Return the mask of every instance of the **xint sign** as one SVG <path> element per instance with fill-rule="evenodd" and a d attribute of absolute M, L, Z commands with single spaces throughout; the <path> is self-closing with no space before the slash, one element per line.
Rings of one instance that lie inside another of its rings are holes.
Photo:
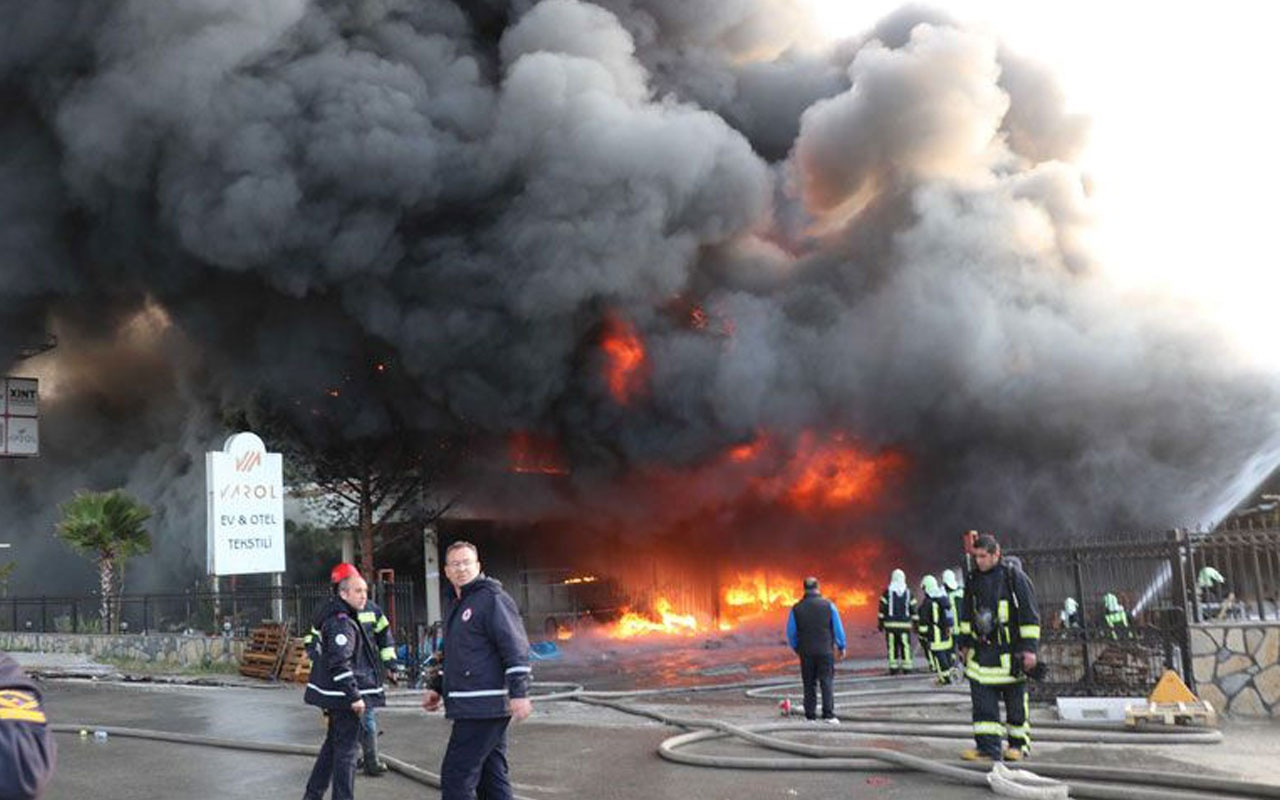
<path fill-rule="evenodd" d="M 6 377 L 0 383 L 0 456 L 34 457 L 39 455 L 39 431 L 38 418 L 39 402 L 38 379 Z"/>

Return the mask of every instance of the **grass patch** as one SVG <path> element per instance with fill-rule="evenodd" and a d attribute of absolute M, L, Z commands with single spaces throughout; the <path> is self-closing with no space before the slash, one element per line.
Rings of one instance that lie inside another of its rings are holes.
<path fill-rule="evenodd" d="M 131 675 L 184 675 L 193 676 L 216 675 L 237 675 L 239 666 L 236 662 L 209 661 L 199 664 L 184 665 L 176 663 L 160 661 L 148 661 L 133 659 L 112 657 L 103 655 L 95 658 L 99 663 L 108 664 L 117 668 L 120 672 Z"/>

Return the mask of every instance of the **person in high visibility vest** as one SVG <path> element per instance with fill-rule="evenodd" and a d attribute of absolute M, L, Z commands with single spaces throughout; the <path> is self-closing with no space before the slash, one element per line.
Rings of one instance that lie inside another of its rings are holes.
<path fill-rule="evenodd" d="M 942 574 L 941 581 L 950 601 L 952 630 L 954 643 L 959 621 L 959 611 L 963 598 L 963 587 L 958 581 L 955 571 L 951 569 L 945 569 Z M 952 654 L 953 669 L 956 673 L 957 678 L 963 674 L 963 666 L 956 657 L 955 648 L 953 643 Z"/>
<path fill-rule="evenodd" d="M 1112 639 L 1132 638 L 1132 634 L 1129 614 L 1114 593 L 1107 593 L 1104 597 L 1104 624 Z"/>
<path fill-rule="evenodd" d="M 917 633 L 923 649 L 939 684 L 951 684 L 951 676 L 953 643 L 952 630 L 952 612 L 949 598 L 934 576 L 926 574 L 921 583 L 923 597 L 919 608 Z"/>
<path fill-rule="evenodd" d="M 957 651 L 970 682 L 973 728 L 976 747 L 964 751 L 961 758 L 978 761 L 1021 760 L 1029 754 L 1031 744 L 1026 675 L 1037 668 L 1040 622 L 1034 589 L 1028 576 L 1016 565 L 1002 561 L 1000 546 L 993 535 L 985 534 L 977 536 L 973 553 L 976 570 L 968 576 L 959 613 Z M 1000 703 L 1004 702 L 1007 725 L 1000 722 Z M 1002 743 L 1007 737 L 1008 747 L 1002 750 Z"/>
<path fill-rule="evenodd" d="M 906 583 L 905 574 L 902 569 L 895 569 L 891 574 L 891 581 L 880 599 L 877 628 L 886 634 L 889 674 L 894 675 L 910 672 L 914 662 L 909 633 L 915 626 L 918 616 L 917 604 Z"/>

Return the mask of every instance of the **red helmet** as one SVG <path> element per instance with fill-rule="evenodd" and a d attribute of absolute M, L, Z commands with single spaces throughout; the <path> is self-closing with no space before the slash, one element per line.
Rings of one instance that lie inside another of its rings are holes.
<path fill-rule="evenodd" d="M 337 584 L 346 579 L 360 574 L 358 570 L 354 565 L 345 562 L 337 565 L 331 570 L 330 579 L 332 584 Z"/>

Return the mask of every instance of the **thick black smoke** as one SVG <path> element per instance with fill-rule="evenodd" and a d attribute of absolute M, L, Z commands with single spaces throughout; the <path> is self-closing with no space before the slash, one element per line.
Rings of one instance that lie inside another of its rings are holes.
<path fill-rule="evenodd" d="M 538 512 L 580 504 L 644 529 L 707 519 L 736 498 L 693 481 L 674 505 L 635 489 L 635 476 L 663 470 L 693 474 L 764 432 L 787 443 L 808 430 L 906 454 L 912 466 L 889 526 L 919 545 L 963 527 L 1046 532 L 1199 522 L 1229 497 L 1243 467 L 1276 432 L 1277 383 L 1223 359 L 1220 335 L 1155 300 L 1140 304 L 1109 289 L 1086 247 L 1091 212 L 1075 157 L 1088 123 L 1065 112 L 1060 92 L 1044 69 L 930 9 L 904 8 L 853 41 L 816 48 L 800 3 L 787 0 L 251 0 L 4 2 L 0 50 L 0 345 L 7 354 L 58 333 L 55 352 L 9 369 L 46 379 L 41 460 L 0 463 L 0 514 L 21 564 L 57 549 L 45 536 L 74 488 L 126 486 L 160 509 L 158 583 L 194 575 L 203 557 L 202 452 L 221 441 L 220 412 L 254 395 L 279 402 L 322 395 L 376 352 L 387 354 L 408 390 L 397 402 L 423 431 L 499 443 L 518 430 L 559 440 L 575 474 Z M 624 407 L 609 394 L 598 341 L 609 314 L 634 324 L 648 351 L 645 392 Z M 696 307 L 711 324 L 690 325 Z"/>

